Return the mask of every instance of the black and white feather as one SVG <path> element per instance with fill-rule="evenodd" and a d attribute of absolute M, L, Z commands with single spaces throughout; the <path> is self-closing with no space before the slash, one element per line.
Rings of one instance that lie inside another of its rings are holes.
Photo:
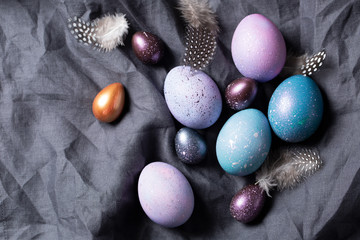
<path fill-rule="evenodd" d="M 306 76 L 310 76 L 315 72 L 322 66 L 324 61 L 326 57 L 326 53 L 325 50 L 323 50 L 319 52 L 310 57 L 307 57 L 304 64 L 302 64 L 301 69 L 303 75 Z"/>
<path fill-rule="evenodd" d="M 94 49 L 108 51 L 112 50 L 119 45 L 124 45 L 124 40 L 128 32 L 129 26 L 124 14 L 118 13 L 114 15 L 108 15 L 98 19 L 93 20 L 92 22 L 86 22 L 80 18 L 76 17 L 68 19 L 68 26 L 70 31 L 77 40 L 83 44 L 92 46 Z"/>
<path fill-rule="evenodd" d="M 267 158 L 260 169 L 256 174 L 257 183 L 270 197 L 269 191 L 274 188 L 276 188 L 281 191 L 289 188 L 293 188 L 307 177 L 319 170 L 323 163 L 320 157 L 318 150 L 314 148 L 292 147 L 286 148 L 280 150 L 279 156 L 276 161 L 272 161 L 270 156 Z"/>
<path fill-rule="evenodd" d="M 295 56 L 290 53 L 287 57 L 285 64 L 280 74 L 281 78 L 287 78 L 287 77 L 300 74 L 306 76 L 310 76 L 319 70 L 323 65 L 324 61 L 326 57 L 326 52 L 327 51 L 323 50 L 311 56 L 310 56 L 306 54 L 299 56 Z"/>
<path fill-rule="evenodd" d="M 199 70 L 204 69 L 212 60 L 217 46 L 216 41 L 217 35 L 218 37 L 219 28 L 215 13 L 211 9 L 207 1 L 208 0 L 179 0 L 179 8 L 186 23 L 185 52 L 183 60 L 184 64 Z"/>

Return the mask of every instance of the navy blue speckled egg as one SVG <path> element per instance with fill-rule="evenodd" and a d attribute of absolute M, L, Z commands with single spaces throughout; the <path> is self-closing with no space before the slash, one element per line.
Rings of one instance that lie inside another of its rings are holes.
<path fill-rule="evenodd" d="M 323 101 L 321 93 L 315 82 L 309 77 L 301 75 L 296 75 L 286 79 L 277 87 L 272 96 L 269 103 L 268 114 L 268 118 L 271 126 L 276 135 L 283 140 L 289 142 L 299 142 L 307 139 L 316 131 L 320 124 L 323 113 Z"/>
<path fill-rule="evenodd" d="M 187 164 L 195 164 L 199 163 L 206 157 L 207 149 L 206 143 L 204 138 L 200 134 L 194 130 L 186 127 L 179 129 L 176 135 L 175 140 L 175 147 L 177 155 L 181 161 Z"/>

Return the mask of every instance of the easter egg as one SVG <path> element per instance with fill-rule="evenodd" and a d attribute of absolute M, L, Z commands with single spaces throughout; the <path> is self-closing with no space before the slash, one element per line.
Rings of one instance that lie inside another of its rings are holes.
<path fill-rule="evenodd" d="M 234 175 L 243 176 L 251 174 L 261 166 L 268 154 L 271 144 L 271 130 L 267 119 L 263 113 L 255 109 L 246 109 L 236 113 L 228 119 L 220 131 L 217 138 L 216 145 L 216 154 L 220 165 L 226 172 Z"/>
<path fill-rule="evenodd" d="M 269 81 L 278 75 L 284 66 L 286 58 L 286 48 L 284 39 L 281 33 L 275 25 L 268 19 L 264 16 L 259 14 L 252 14 L 245 17 L 238 25 L 233 35 L 231 46 L 231 51 L 234 62 L 237 68 L 243 76 L 254 79 L 261 82 Z"/>
<path fill-rule="evenodd" d="M 257 86 L 256 81 L 253 80 L 249 78 L 242 77 L 234 80 L 227 86 L 225 92 L 225 96 L 226 102 L 231 109 L 238 111 L 244 109 L 250 105 L 254 99 L 256 95 L 257 91 Z"/>
<path fill-rule="evenodd" d="M 157 36 L 151 33 L 142 31 L 139 31 L 134 34 L 132 38 L 132 47 L 134 52 L 138 59 L 144 63 L 149 64 L 155 64 L 159 62 L 162 58 L 164 54 L 164 44 L 161 39 Z"/>
<path fill-rule="evenodd" d="M 141 206 L 144 211 L 149 218 L 156 223 L 169 228 L 180 226 L 186 222 L 192 214 L 194 207 L 194 195 L 191 186 L 183 174 L 176 168 L 164 162 L 154 162 L 147 165 L 141 172 L 138 183 L 138 195 Z"/>
<path fill-rule="evenodd" d="M 107 122 L 111 122 L 118 118 L 122 111 L 124 106 L 125 98 L 125 93 L 123 85 L 120 83 L 114 83 L 109 85 L 100 91 L 93 100 L 92 109 L 94 116 L 100 121 Z"/>
<path fill-rule="evenodd" d="M 164 94 L 167 105 L 170 111 L 177 121 L 187 127 L 195 129 L 204 129 L 214 124 L 219 117 L 222 109 L 222 100 L 220 92 L 215 82 L 206 74 L 200 70 L 196 70 L 188 66 L 178 66 L 174 68 L 167 74 L 164 85 Z"/>
<path fill-rule="evenodd" d="M 299 142 L 307 139 L 316 131 L 319 126 L 322 119 L 323 111 L 323 101 L 321 93 L 315 82 L 309 77 L 301 75 L 295 75 L 284 80 L 275 90 L 270 100 L 268 110 L 268 116 L 271 127 L 276 135 L 283 140 L 289 142 Z"/>
<path fill-rule="evenodd" d="M 189 164 L 195 164 L 199 163 L 206 157 L 207 149 L 206 143 L 204 138 L 198 133 L 194 130 L 186 127 L 180 129 L 177 133 L 175 137 L 175 147 L 177 155 L 182 162 Z"/>
<path fill-rule="evenodd" d="M 245 223 L 251 222 L 253 220 L 259 215 L 264 205 L 266 199 L 265 192 L 257 185 L 248 185 L 239 191 L 232 199 L 230 206 L 230 210 L 231 216 L 240 222 Z"/>

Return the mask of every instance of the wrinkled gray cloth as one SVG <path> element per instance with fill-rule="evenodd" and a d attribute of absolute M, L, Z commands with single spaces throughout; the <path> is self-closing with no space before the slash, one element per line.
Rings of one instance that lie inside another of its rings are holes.
<path fill-rule="evenodd" d="M 215 125 L 199 132 L 207 139 L 209 151 L 207 159 L 197 166 L 186 166 L 177 159 L 174 148 L 174 135 L 181 126 L 171 115 L 163 98 L 163 82 L 168 71 L 179 64 L 184 50 L 184 23 L 176 7 L 177 1 L 101 0 L 94 1 L 0 0 L 0 209 L 0 239 L 265 239 L 360 239 L 360 130 L 360 23 L 360 1 L 293 1 L 211 0 L 210 5 L 217 14 L 221 30 L 214 60 L 205 70 L 217 83 L 222 94 L 229 82 L 240 76 L 232 61 L 230 49 L 232 35 L 240 20 L 250 13 L 262 13 L 277 25 L 285 38 L 289 55 L 312 54 L 324 48 L 328 51 L 323 69 L 312 76 L 321 89 L 325 100 L 325 114 L 320 129 L 304 144 L 318 148 L 325 164 L 321 170 L 294 189 L 281 192 L 273 191 L 262 214 L 253 224 L 243 224 L 232 219 L 228 209 L 232 196 L 245 185 L 254 182 L 254 176 L 238 177 L 226 174 L 218 164 L 215 153 L 215 143 L 218 132 L 226 120 L 234 113 L 225 106 L 220 118 Z M 181 227 L 168 229 L 151 222 L 141 209 L 137 195 L 137 181 L 143 166 L 154 161 L 162 161 L 177 167 L 189 180 L 195 195 L 195 210 L 189 221 Z M 114 12 L 125 12 L 131 28 L 124 46 L 108 53 L 98 52 L 77 42 L 67 28 L 67 18 L 77 16 L 89 20 Z M 94 118 L 91 109 L 92 101 L 99 90 L 113 82 L 121 82 L 126 88 L 126 105 L 120 119 L 111 124 L 101 123 Z M 166 44 L 165 60 L 156 66 L 143 65 L 136 57 L 131 48 L 131 35 L 138 30 L 149 31 L 159 36 Z M 283 79 L 279 77 L 259 86 L 258 96 L 252 106 L 265 112 L 272 92 Z M 284 144 L 274 137 L 273 147 Z"/>

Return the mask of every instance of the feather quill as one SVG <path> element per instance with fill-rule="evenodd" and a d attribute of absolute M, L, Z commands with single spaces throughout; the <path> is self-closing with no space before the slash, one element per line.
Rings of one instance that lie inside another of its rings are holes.
<path fill-rule="evenodd" d="M 320 157 L 319 153 L 316 149 L 312 148 L 290 147 L 292 148 L 288 148 L 280 150 L 279 158 L 275 162 L 271 162 L 270 158 L 266 159 L 266 160 L 260 169 L 256 174 L 257 183 L 270 197 L 269 191 L 275 187 L 281 191 L 289 188 L 293 188 L 307 177 L 319 170 L 323 163 Z"/>
<path fill-rule="evenodd" d="M 79 42 L 92 46 L 95 49 L 107 51 L 111 51 L 119 45 L 124 45 L 124 40 L 128 32 L 129 26 L 124 14 L 118 13 L 114 15 L 108 15 L 90 22 L 86 22 L 80 18 L 76 17 L 69 19 L 69 26 L 70 31 Z"/>
<path fill-rule="evenodd" d="M 203 69 L 210 63 L 214 56 L 217 44 L 216 43 L 216 39 L 218 35 L 219 29 L 215 14 L 210 8 L 207 0 L 179 0 L 179 9 L 186 23 L 185 52 L 183 60 L 184 64 L 199 70 Z"/>

